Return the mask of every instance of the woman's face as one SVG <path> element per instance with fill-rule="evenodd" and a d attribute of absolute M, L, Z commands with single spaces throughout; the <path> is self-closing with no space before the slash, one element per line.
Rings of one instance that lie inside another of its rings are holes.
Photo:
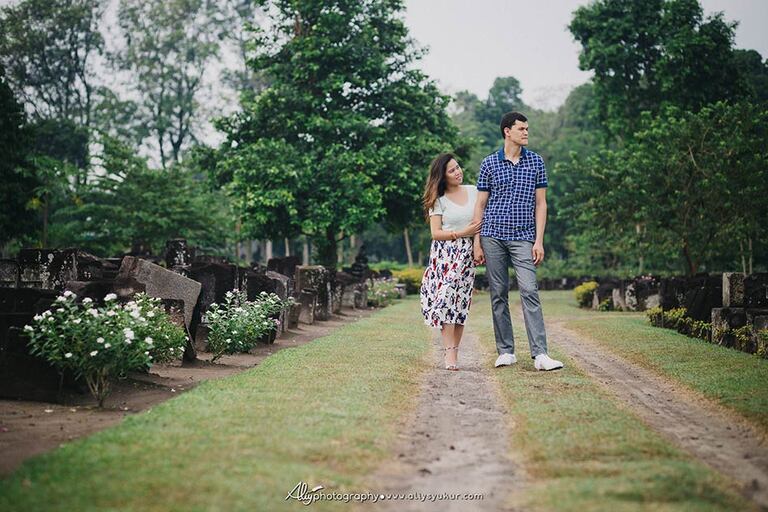
<path fill-rule="evenodd" d="M 455 159 L 451 159 L 448 163 L 446 167 L 445 180 L 446 178 L 446 185 L 449 187 L 453 187 L 461 185 L 463 181 L 463 171 Z"/>

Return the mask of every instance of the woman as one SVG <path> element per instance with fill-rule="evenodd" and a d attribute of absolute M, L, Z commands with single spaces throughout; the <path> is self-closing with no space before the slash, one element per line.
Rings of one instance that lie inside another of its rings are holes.
<path fill-rule="evenodd" d="M 480 222 L 472 222 L 477 193 L 476 187 L 463 184 L 463 172 L 452 153 L 442 153 L 433 160 L 423 196 L 423 207 L 430 224 L 432 239 L 429 263 L 422 278 L 421 295 L 422 312 L 427 326 L 441 328 L 445 364 L 446 370 L 457 370 L 458 350 L 471 301 L 475 272 L 473 257 L 473 239 L 480 227 Z"/>

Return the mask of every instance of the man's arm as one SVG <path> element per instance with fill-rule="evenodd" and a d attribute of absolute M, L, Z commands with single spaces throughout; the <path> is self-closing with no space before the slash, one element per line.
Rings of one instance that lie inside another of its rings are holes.
<path fill-rule="evenodd" d="M 490 193 L 487 191 L 482 191 L 478 190 L 476 202 L 474 210 L 473 223 L 482 223 L 485 208 L 487 204 Z M 475 264 L 483 264 L 485 261 L 484 254 L 480 242 L 480 234 L 479 231 L 474 235 L 473 249 Z"/>
<path fill-rule="evenodd" d="M 535 214 L 536 236 L 532 251 L 533 263 L 538 266 L 544 260 L 544 253 L 543 242 L 546 223 L 547 212 L 546 191 L 546 187 L 541 187 L 536 189 L 535 208 Z"/>

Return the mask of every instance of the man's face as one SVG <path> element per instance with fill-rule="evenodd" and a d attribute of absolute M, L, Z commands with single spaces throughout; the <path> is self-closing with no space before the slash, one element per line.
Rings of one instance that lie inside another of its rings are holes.
<path fill-rule="evenodd" d="M 528 123 L 516 120 L 514 125 L 509 128 L 505 128 L 506 139 L 519 145 L 524 146 L 528 144 Z"/>

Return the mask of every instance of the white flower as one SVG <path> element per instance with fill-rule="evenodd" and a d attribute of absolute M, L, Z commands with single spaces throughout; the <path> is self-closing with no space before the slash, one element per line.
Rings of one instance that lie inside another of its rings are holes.
<path fill-rule="evenodd" d="M 117 299 L 117 295 L 113 293 L 109 293 L 104 297 L 104 301 L 107 302 L 112 301 Z"/>
<path fill-rule="evenodd" d="M 35 315 L 34 318 L 35 321 L 38 321 L 45 317 L 39 315 Z"/>
<path fill-rule="evenodd" d="M 72 297 L 76 296 L 74 293 L 69 290 L 66 290 L 63 294 L 64 297 Z"/>
<path fill-rule="evenodd" d="M 77 324 L 81 323 L 82 320 L 79 318 L 77 318 L 73 320 L 74 325 L 75 324 Z"/>
<path fill-rule="evenodd" d="M 149 351 L 145 351 L 144 353 L 145 355 L 149 355 Z"/>
<path fill-rule="evenodd" d="M 82 300 L 83 305 L 84 304 L 89 304 L 93 302 L 91 298 L 87 297 Z"/>
<path fill-rule="evenodd" d="M 111 347 L 111 344 L 110 343 L 106 343 L 104 346 L 105 350 L 106 349 Z"/>
<path fill-rule="evenodd" d="M 90 352 L 90 356 L 92 356 L 92 357 L 98 354 L 98 350 L 95 350 Z"/>
<path fill-rule="evenodd" d="M 109 310 L 106 314 L 106 315 L 111 317 L 112 316 L 116 315 L 116 312 L 112 310 Z"/>
<path fill-rule="evenodd" d="M 23 331 L 32 332 L 34 330 L 30 325 L 25 325 L 23 329 L 25 330 Z"/>
<path fill-rule="evenodd" d="M 153 343 L 153 339 L 150 337 L 146 337 L 145 340 L 144 340 L 147 345 L 152 345 Z"/>
<path fill-rule="evenodd" d="M 92 308 L 87 311 L 87 312 L 93 316 L 93 317 L 98 318 L 99 315 L 98 310 L 94 309 L 96 308 Z"/>
<path fill-rule="evenodd" d="M 227 343 L 231 343 L 231 339 L 229 338 L 228 338 L 224 341 Z"/>
<path fill-rule="evenodd" d="M 69 352 L 64 355 L 65 358 L 71 358 L 73 354 L 70 352 Z"/>
<path fill-rule="evenodd" d="M 67 297 L 63 296 L 60 296 L 56 298 L 56 302 L 63 302 L 67 301 Z"/>
<path fill-rule="evenodd" d="M 135 309 L 130 312 L 130 316 L 136 319 L 139 319 L 140 317 L 141 316 L 139 311 Z"/>
<path fill-rule="evenodd" d="M 125 344 L 126 344 L 130 345 L 131 343 L 132 342 L 128 339 L 125 339 Z"/>
<path fill-rule="evenodd" d="M 98 337 L 96 341 L 98 342 L 96 343 L 103 344 L 105 340 L 104 339 L 103 337 Z"/>
<path fill-rule="evenodd" d="M 154 317 L 155 314 L 154 311 L 151 311 L 147 312 L 147 317 L 151 317 L 150 318 Z"/>
<path fill-rule="evenodd" d="M 48 320 L 50 322 L 54 321 L 54 319 L 51 315 L 50 317 L 49 315 Z"/>
<path fill-rule="evenodd" d="M 135 335 L 131 328 L 124 328 L 123 331 L 124 334 L 126 339 L 130 340 L 134 339 Z"/>
<path fill-rule="evenodd" d="M 42 317 L 47 317 L 51 315 L 52 315 L 52 314 L 50 310 L 46 310 L 42 315 Z"/>

